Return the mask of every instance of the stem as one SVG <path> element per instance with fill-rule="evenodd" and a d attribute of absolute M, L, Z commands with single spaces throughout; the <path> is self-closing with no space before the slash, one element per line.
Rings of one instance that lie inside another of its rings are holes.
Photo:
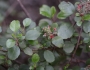
<path fill-rule="evenodd" d="M 72 15 L 71 17 L 70 15 L 69 20 L 72 24 L 73 28 L 76 23 L 72 20 Z"/>
<path fill-rule="evenodd" d="M 16 42 L 16 46 L 18 46 L 22 52 L 24 51 L 20 48 L 18 38 L 16 36 L 16 32 L 14 37 L 13 35 L 13 39 L 14 38 Z"/>
<path fill-rule="evenodd" d="M 28 15 L 30 15 L 26 9 L 23 5 L 20 0 L 17 0 L 21 7 L 24 11 L 26 15 L 30 18 L 30 16 Z"/>
<path fill-rule="evenodd" d="M 82 29 L 81 27 L 79 34 L 77 45 L 76 44 L 75 50 L 72 55 L 72 57 L 70 61 L 69 60 L 69 65 L 71 63 L 74 57 L 79 46 L 80 41 L 81 37 Z"/>
<path fill-rule="evenodd" d="M 0 51 L 4 52 L 8 52 L 7 51 L 3 50 L 0 50 Z"/>
<path fill-rule="evenodd" d="M 74 57 L 77 50 L 79 46 L 80 40 L 81 38 L 82 28 L 81 28 L 79 33 L 78 42 L 76 46 L 75 50 L 72 56 L 73 57 Z"/>

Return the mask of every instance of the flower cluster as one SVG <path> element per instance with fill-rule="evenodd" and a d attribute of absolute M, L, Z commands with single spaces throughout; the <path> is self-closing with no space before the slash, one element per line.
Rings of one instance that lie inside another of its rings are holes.
<path fill-rule="evenodd" d="M 78 4 L 77 5 L 77 10 L 80 14 L 82 16 L 86 14 L 90 13 L 90 1 L 83 1 Z"/>
<path fill-rule="evenodd" d="M 52 29 L 49 25 L 45 27 L 43 27 L 42 31 L 44 32 L 43 37 L 48 37 L 48 39 L 52 39 L 57 33 L 56 30 L 58 29 L 54 28 L 53 27 L 53 31 Z"/>

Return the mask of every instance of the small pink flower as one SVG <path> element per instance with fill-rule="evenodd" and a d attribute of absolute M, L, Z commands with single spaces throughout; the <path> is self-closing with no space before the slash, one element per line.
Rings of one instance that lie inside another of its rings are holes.
<path fill-rule="evenodd" d="M 54 28 L 54 31 L 56 31 L 56 28 Z"/>
<path fill-rule="evenodd" d="M 81 13 L 80 12 L 80 16 L 83 16 L 85 14 Z"/>
<path fill-rule="evenodd" d="M 50 34 L 50 39 L 54 38 L 54 35 L 52 34 Z"/>
<path fill-rule="evenodd" d="M 79 5 L 78 3 L 77 10 L 80 11 L 82 7 L 80 4 Z"/>
<path fill-rule="evenodd" d="M 82 7 L 82 5 L 78 4 L 78 8 L 81 9 Z"/>
<path fill-rule="evenodd" d="M 43 37 L 46 37 L 47 35 L 48 34 L 44 33 Z"/>

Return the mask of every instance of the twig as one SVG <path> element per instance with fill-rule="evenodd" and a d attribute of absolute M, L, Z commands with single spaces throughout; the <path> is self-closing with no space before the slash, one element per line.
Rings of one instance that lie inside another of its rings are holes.
<path fill-rule="evenodd" d="M 0 50 L 0 51 L 4 52 L 8 52 L 5 50 Z"/>
<path fill-rule="evenodd" d="M 22 52 L 24 51 L 20 48 L 19 42 L 17 38 L 15 38 L 16 42 L 16 44 L 20 49 Z"/>
<path fill-rule="evenodd" d="M 76 46 L 75 50 L 72 56 L 73 57 L 74 57 L 77 50 L 79 46 L 80 40 L 81 38 L 82 28 L 81 28 L 79 33 L 78 42 Z"/>
<path fill-rule="evenodd" d="M 70 16 L 69 19 L 72 24 L 73 28 L 75 24 L 75 22 L 70 18 L 73 16 Z"/>
<path fill-rule="evenodd" d="M 30 15 L 23 5 L 20 0 L 17 0 L 21 7 L 24 11 L 26 15 L 30 18 L 30 16 L 28 15 Z"/>
<path fill-rule="evenodd" d="M 4 70 L 7 70 L 9 68 L 3 64 L 0 65 L 6 69 Z"/>
<path fill-rule="evenodd" d="M 72 60 L 72 62 L 79 63 L 86 63 L 86 61 L 79 59 L 75 59 L 75 61 Z"/>
<path fill-rule="evenodd" d="M 82 29 L 81 27 L 79 34 L 77 45 L 76 44 L 75 51 L 73 53 L 71 60 L 70 59 L 69 64 L 71 63 L 74 57 L 77 50 L 79 46 L 80 41 L 81 37 Z"/>
<path fill-rule="evenodd" d="M 22 64 L 22 63 L 16 60 L 14 60 L 14 62 L 20 65 Z"/>

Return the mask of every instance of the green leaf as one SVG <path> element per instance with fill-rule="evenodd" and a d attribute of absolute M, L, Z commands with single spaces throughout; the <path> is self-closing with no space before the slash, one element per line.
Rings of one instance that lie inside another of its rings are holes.
<path fill-rule="evenodd" d="M 39 21 L 39 25 L 42 29 L 44 27 L 52 24 L 52 21 L 48 19 L 42 19 Z"/>
<path fill-rule="evenodd" d="M 62 47 L 64 43 L 63 39 L 57 36 L 52 39 L 52 43 L 57 47 L 61 48 Z"/>
<path fill-rule="evenodd" d="M 40 66 L 35 70 L 45 70 L 44 67 Z"/>
<path fill-rule="evenodd" d="M 43 47 L 43 45 L 39 44 L 37 44 L 33 46 L 35 49 L 39 49 Z"/>
<path fill-rule="evenodd" d="M 24 49 L 24 53 L 28 55 L 32 55 L 33 53 L 32 49 L 31 49 L 28 47 Z"/>
<path fill-rule="evenodd" d="M 26 27 L 30 25 L 31 23 L 31 19 L 29 18 L 27 18 L 23 20 L 23 24 L 25 28 Z"/>
<path fill-rule="evenodd" d="M 65 45 L 63 46 L 63 50 L 67 53 L 71 53 L 74 49 L 75 45 L 70 42 L 69 42 L 65 43 Z"/>
<path fill-rule="evenodd" d="M 46 61 L 50 63 L 55 61 L 55 57 L 53 53 L 51 51 L 47 50 L 45 51 L 44 52 L 44 57 Z"/>
<path fill-rule="evenodd" d="M 39 62 L 40 58 L 38 54 L 36 53 L 34 54 L 33 54 L 32 58 L 32 62 L 35 63 Z"/>
<path fill-rule="evenodd" d="M 8 39 L 6 42 L 7 49 L 8 48 L 10 48 L 15 46 L 15 41 L 12 39 Z"/>
<path fill-rule="evenodd" d="M 20 50 L 18 46 L 15 46 L 9 49 L 8 50 L 8 58 L 12 60 L 13 60 L 17 59 L 20 54 Z"/>
<path fill-rule="evenodd" d="M 55 15 L 56 11 L 55 7 L 53 5 L 51 8 L 51 16 L 53 17 Z"/>
<path fill-rule="evenodd" d="M 90 32 L 90 21 L 87 21 L 83 23 L 83 29 L 86 33 Z"/>
<path fill-rule="evenodd" d="M 67 64 L 64 66 L 64 70 L 68 70 L 67 69 L 69 66 L 69 64 Z"/>
<path fill-rule="evenodd" d="M 57 14 L 57 18 L 61 19 L 65 19 L 68 15 L 64 13 L 61 11 Z"/>
<path fill-rule="evenodd" d="M 10 29 L 14 32 L 18 31 L 20 28 L 20 22 L 17 20 L 13 20 L 10 24 Z"/>
<path fill-rule="evenodd" d="M 30 30 L 26 33 L 25 38 L 26 36 L 26 40 L 35 40 L 40 36 L 40 32 L 38 32 L 38 31 L 34 29 L 35 30 Z"/>
<path fill-rule="evenodd" d="M 46 66 L 46 70 L 54 70 L 54 68 L 53 67 L 49 65 L 50 66 Z"/>
<path fill-rule="evenodd" d="M 10 67 L 12 65 L 12 61 L 11 60 L 7 60 L 7 63 Z"/>
<path fill-rule="evenodd" d="M 78 25 L 76 26 L 81 26 L 82 25 L 82 21 L 75 23 Z"/>
<path fill-rule="evenodd" d="M 0 60 L 7 58 L 4 56 L 4 55 L 0 55 Z"/>
<path fill-rule="evenodd" d="M 82 17 L 84 20 L 90 20 L 90 14 L 87 14 Z"/>
<path fill-rule="evenodd" d="M 74 5 L 72 3 L 63 1 L 61 3 L 60 1 L 59 8 L 63 13 L 68 14 L 68 16 L 74 13 L 75 9 Z"/>
<path fill-rule="evenodd" d="M 43 5 L 40 9 L 40 14 L 49 18 L 51 18 L 51 11 L 49 10 L 51 10 L 49 6 L 45 5 Z"/>
<path fill-rule="evenodd" d="M 28 41 L 30 45 L 34 46 L 38 44 L 38 41 L 36 40 L 30 40 Z"/>
<path fill-rule="evenodd" d="M 26 28 L 26 31 L 30 31 L 28 30 L 33 29 L 36 27 L 36 23 L 32 21 L 30 24 L 30 26 Z"/>
<path fill-rule="evenodd" d="M 77 25 L 77 26 L 81 26 L 82 24 L 81 17 L 75 17 L 74 19 Z"/>
<path fill-rule="evenodd" d="M 54 23 L 50 26 L 54 29 L 55 28 L 58 28 L 58 24 L 57 23 Z"/>
<path fill-rule="evenodd" d="M 23 40 L 22 42 L 20 42 L 19 46 L 21 46 L 19 47 L 23 49 L 26 48 L 26 44 Z"/>
<path fill-rule="evenodd" d="M 58 30 L 58 36 L 62 38 L 62 39 L 66 39 L 72 37 L 72 36 L 74 32 L 73 27 L 69 24 L 62 24 Z"/>
<path fill-rule="evenodd" d="M 84 44 L 85 43 L 88 43 L 90 40 L 90 38 L 87 37 L 83 39 Z"/>

